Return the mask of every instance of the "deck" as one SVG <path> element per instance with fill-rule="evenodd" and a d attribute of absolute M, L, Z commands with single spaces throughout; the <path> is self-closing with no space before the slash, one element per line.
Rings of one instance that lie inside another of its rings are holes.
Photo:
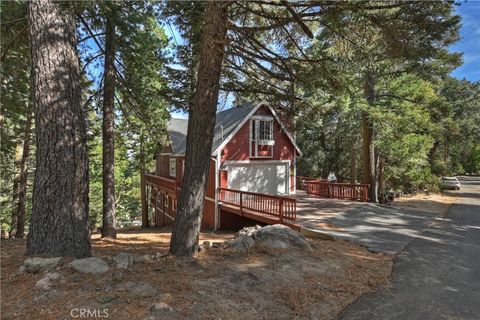
<path fill-rule="evenodd" d="M 221 210 L 225 211 L 266 224 L 283 224 L 295 229 L 300 229 L 295 223 L 296 217 L 296 199 L 291 197 L 270 195 L 266 194 L 235 190 L 223 188 L 219 188 L 219 197 L 221 205 Z"/>
<path fill-rule="evenodd" d="M 299 231 L 302 228 L 297 220 L 297 199 L 301 205 L 301 211 L 305 211 L 305 204 L 314 202 L 319 198 L 350 200 L 363 202 L 368 200 L 368 185 L 356 184 L 334 183 L 326 182 L 311 178 L 306 179 L 302 179 L 299 188 L 305 189 L 305 191 L 299 190 L 297 194 L 290 196 L 274 195 L 223 188 L 217 188 L 218 204 L 221 211 L 230 213 L 240 217 L 250 219 L 265 224 L 284 224 Z M 163 201 L 158 201 L 158 195 L 166 195 L 171 198 L 171 208 L 175 211 L 181 185 L 181 180 L 172 180 L 149 174 L 145 174 L 142 180 L 142 188 L 144 188 L 142 195 L 142 204 L 146 204 L 146 208 L 142 208 L 142 210 L 148 210 L 148 206 L 151 202 L 155 211 L 154 220 L 158 219 L 159 214 L 165 212 Z M 167 216 L 170 220 L 174 219 L 174 211 L 171 216 Z M 147 201 L 150 197 L 154 201 Z"/>

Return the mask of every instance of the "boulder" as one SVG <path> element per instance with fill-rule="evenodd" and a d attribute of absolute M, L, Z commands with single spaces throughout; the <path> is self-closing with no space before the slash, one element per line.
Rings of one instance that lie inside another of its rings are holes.
<path fill-rule="evenodd" d="M 93 257 L 89 257 L 91 258 L 87 258 L 74 260 L 70 263 L 70 266 L 74 268 L 77 271 L 82 273 L 97 274 L 101 274 L 106 272 L 110 269 L 109 268 L 108 264 L 103 260 L 99 258 Z"/>
<path fill-rule="evenodd" d="M 33 273 L 37 273 L 42 270 L 46 270 L 55 268 L 61 260 L 62 259 L 61 257 L 49 258 L 34 257 L 32 258 L 28 258 L 24 261 L 23 265 L 23 269 L 21 266 L 20 268 L 20 272 L 27 271 L 25 272 Z"/>
<path fill-rule="evenodd" d="M 278 224 L 266 226 L 256 231 L 253 236 L 255 247 L 262 251 L 269 253 L 273 253 L 280 252 L 292 249 L 298 249 L 308 251 L 312 251 L 310 244 L 307 241 L 301 234 L 286 226 Z"/>
<path fill-rule="evenodd" d="M 53 284 L 55 280 L 57 280 L 61 278 L 61 277 L 60 273 L 56 272 L 47 272 L 42 278 L 36 282 L 35 287 L 38 289 L 45 290 L 49 290 Z"/>
<path fill-rule="evenodd" d="M 133 262 L 136 263 L 143 263 L 150 262 L 154 259 L 154 255 L 145 254 L 143 255 L 133 255 Z"/>
<path fill-rule="evenodd" d="M 254 225 L 256 226 L 249 227 L 245 227 L 238 231 L 235 235 L 235 237 L 246 236 L 253 236 L 258 230 L 262 228 L 260 225 Z"/>
<path fill-rule="evenodd" d="M 122 291 L 126 290 L 131 296 L 138 297 L 146 297 L 153 296 L 157 294 L 157 290 L 154 286 L 147 282 L 138 282 L 128 281 L 126 282 L 118 284 L 116 288 Z"/>
<path fill-rule="evenodd" d="M 114 260 L 117 268 L 126 269 L 134 264 L 134 256 L 128 253 L 119 253 L 115 256 Z"/>
<path fill-rule="evenodd" d="M 170 306 L 167 304 L 163 302 L 158 302 L 160 303 L 155 303 L 151 306 L 150 311 L 150 315 L 144 320 L 170 319 L 174 318 L 176 313 L 174 309 Z"/>
<path fill-rule="evenodd" d="M 225 242 L 228 246 L 230 249 L 241 252 L 245 252 L 249 250 L 254 244 L 255 242 L 252 237 L 244 235 L 238 237 L 231 240 L 229 240 Z"/>

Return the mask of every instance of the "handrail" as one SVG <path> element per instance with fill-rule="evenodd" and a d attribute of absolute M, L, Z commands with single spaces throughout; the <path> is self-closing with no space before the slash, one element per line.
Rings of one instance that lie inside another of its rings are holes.
<path fill-rule="evenodd" d="M 282 198 L 288 200 L 295 200 L 296 202 L 296 199 L 291 197 L 286 196 L 274 195 L 267 194 L 254 192 L 240 190 L 236 189 L 222 188 L 217 188 L 220 190 L 236 192 L 251 195 L 256 195 L 264 197 L 273 198 Z"/>
<path fill-rule="evenodd" d="M 144 176 L 145 184 L 150 185 L 158 190 L 161 190 L 171 196 L 175 198 L 179 198 L 180 189 L 182 180 L 174 180 L 151 174 L 145 174 Z"/>
<path fill-rule="evenodd" d="M 277 196 L 260 193 L 224 188 L 219 188 L 220 199 L 223 203 L 231 205 L 239 208 L 241 215 L 247 210 L 276 217 L 282 224 L 285 220 L 292 221 L 296 220 L 296 199 L 284 196 Z"/>
<path fill-rule="evenodd" d="M 369 184 L 362 184 L 340 183 L 331 182 L 323 181 L 305 181 L 306 191 L 308 195 L 312 195 L 320 197 L 328 198 L 345 199 L 359 201 L 368 201 L 368 192 Z"/>

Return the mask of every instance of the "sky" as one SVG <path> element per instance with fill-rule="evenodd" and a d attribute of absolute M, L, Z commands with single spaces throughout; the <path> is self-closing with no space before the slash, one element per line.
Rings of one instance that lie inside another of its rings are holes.
<path fill-rule="evenodd" d="M 453 52 L 463 52 L 463 58 L 464 64 L 452 72 L 452 76 L 461 79 L 467 78 L 465 79 L 472 81 L 480 81 L 480 0 L 471 0 L 461 4 L 461 5 L 456 8 L 456 13 L 462 16 L 462 26 L 460 32 L 461 40 L 449 48 Z"/>

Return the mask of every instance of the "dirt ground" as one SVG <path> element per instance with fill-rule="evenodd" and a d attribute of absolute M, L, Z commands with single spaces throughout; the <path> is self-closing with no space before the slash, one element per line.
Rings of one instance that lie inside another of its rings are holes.
<path fill-rule="evenodd" d="M 393 206 L 408 210 L 414 210 L 417 212 L 421 212 L 439 214 L 443 216 L 447 213 L 449 207 L 457 198 L 454 194 L 450 193 L 439 193 L 437 194 L 418 194 L 412 197 L 402 197 L 395 200 Z"/>
<path fill-rule="evenodd" d="M 108 273 L 98 276 L 75 273 L 68 265 L 71 259 L 63 259 L 58 270 L 65 280 L 48 291 L 42 291 L 35 288 L 35 282 L 42 278 L 41 274 L 18 273 L 24 258 L 25 241 L 13 239 L 1 241 L 1 319 L 72 319 L 71 310 L 75 308 L 108 309 L 108 319 L 145 319 L 153 303 L 164 302 L 176 309 L 173 319 L 335 319 L 339 312 L 364 293 L 381 284 L 387 284 L 392 267 L 391 257 L 372 253 L 361 247 L 345 241 L 309 239 L 314 251 L 309 253 L 295 251 L 274 255 L 251 251 L 247 253 L 235 253 L 225 249 L 210 249 L 201 251 L 195 259 L 180 259 L 169 256 L 147 262 L 137 263 L 123 271 L 112 267 Z M 167 253 L 170 235 L 168 230 L 151 229 L 146 231 L 132 230 L 119 232 L 117 240 L 101 240 L 97 234 L 92 237 L 93 256 L 104 258 L 112 266 L 112 257 L 119 252 L 142 254 Z M 133 295 L 120 287 L 127 281 L 151 283 L 157 290 L 157 294 L 145 297 Z M 234 237 L 232 233 L 203 233 L 200 240 L 221 241 Z"/>

